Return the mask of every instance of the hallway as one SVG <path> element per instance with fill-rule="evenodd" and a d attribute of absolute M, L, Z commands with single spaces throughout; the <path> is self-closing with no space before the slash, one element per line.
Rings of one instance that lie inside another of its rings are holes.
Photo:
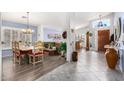
<path fill-rule="evenodd" d="M 78 62 L 76 62 L 66 63 L 62 65 L 45 75 L 38 79 L 36 80 L 41 81 L 120 81 L 124 80 L 123 74 L 118 70 L 112 70 L 107 67 L 106 61 L 104 53 L 98 52 L 100 53 L 93 51 L 87 51 L 83 50 L 79 52 L 79 58 Z"/>

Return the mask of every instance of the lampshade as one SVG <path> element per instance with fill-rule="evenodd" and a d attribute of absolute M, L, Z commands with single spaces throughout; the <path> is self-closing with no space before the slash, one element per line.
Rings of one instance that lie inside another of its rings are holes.
<path fill-rule="evenodd" d="M 22 32 L 25 34 L 29 34 L 33 33 L 33 30 L 31 29 L 22 29 Z"/>

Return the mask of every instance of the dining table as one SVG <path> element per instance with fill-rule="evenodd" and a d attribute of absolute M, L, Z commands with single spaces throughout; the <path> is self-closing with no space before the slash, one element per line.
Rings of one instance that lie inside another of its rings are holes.
<path fill-rule="evenodd" d="M 22 51 L 29 51 L 34 49 L 34 46 L 20 46 L 19 50 L 20 49 Z"/>
<path fill-rule="evenodd" d="M 19 49 L 21 54 L 25 54 L 24 55 L 23 61 L 28 64 L 29 64 L 29 55 L 27 54 L 32 53 L 33 49 L 34 51 L 34 46 L 20 46 L 20 48 Z"/>
<path fill-rule="evenodd" d="M 20 46 L 19 50 L 20 50 L 20 52 L 21 54 L 24 54 L 24 61 L 25 63 L 29 64 L 29 54 L 32 53 L 35 49 L 39 49 L 39 47 L 36 48 L 36 47 L 33 46 Z M 42 47 L 43 50 L 44 50 L 44 47 Z M 41 48 L 41 47 L 40 47 Z"/>

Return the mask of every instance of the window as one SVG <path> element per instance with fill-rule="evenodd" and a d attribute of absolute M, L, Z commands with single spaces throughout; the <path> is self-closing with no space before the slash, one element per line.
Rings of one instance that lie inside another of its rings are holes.
<path fill-rule="evenodd" d="M 18 35 L 18 30 L 12 30 L 12 41 L 18 41 L 19 33 Z"/>
<path fill-rule="evenodd" d="M 6 48 L 9 46 L 10 46 L 11 38 L 11 33 L 10 29 L 3 29 L 5 30 L 1 32 L 4 32 L 2 33 L 3 39 L 2 37 L 3 41 L 2 39 L 3 45 L 2 43 L 3 46 L 1 47 Z"/>
<path fill-rule="evenodd" d="M 11 45 L 12 41 L 20 41 L 24 42 L 26 40 L 30 42 L 32 42 L 32 34 L 26 36 L 28 37 L 26 38 L 24 33 L 21 31 L 22 29 L 7 27 L 2 27 L 2 32 L 1 30 L 2 34 L 2 48 L 3 50 L 7 49 L 11 49 Z"/>
<path fill-rule="evenodd" d="M 92 22 L 92 26 L 93 28 L 97 28 L 102 27 L 103 28 L 110 27 L 110 19 L 102 19 L 104 20 L 99 20 Z"/>
<path fill-rule="evenodd" d="M 25 34 L 22 33 L 24 32 L 20 32 L 20 36 L 19 41 L 25 41 Z"/>

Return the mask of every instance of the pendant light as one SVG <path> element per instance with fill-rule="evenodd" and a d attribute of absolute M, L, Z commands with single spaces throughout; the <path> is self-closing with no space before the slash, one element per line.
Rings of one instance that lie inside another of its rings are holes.
<path fill-rule="evenodd" d="M 24 34 L 32 34 L 33 30 L 32 32 L 32 29 L 30 29 L 29 18 L 29 12 L 27 12 L 27 17 L 24 18 L 27 18 L 27 28 L 22 30 Z"/>
<path fill-rule="evenodd" d="M 99 15 L 100 21 L 98 23 L 98 27 L 103 27 L 104 26 L 102 21 L 102 17 L 103 16 Z"/>

